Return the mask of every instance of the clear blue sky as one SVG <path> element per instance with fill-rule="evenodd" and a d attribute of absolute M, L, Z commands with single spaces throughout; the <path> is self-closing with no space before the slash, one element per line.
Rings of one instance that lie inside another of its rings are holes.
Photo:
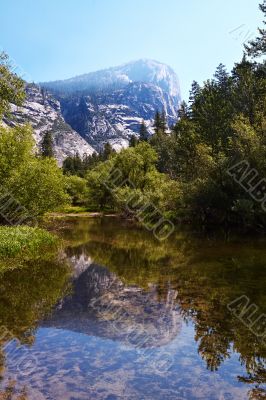
<path fill-rule="evenodd" d="M 222 61 L 229 69 L 242 57 L 243 41 L 255 35 L 257 27 L 261 25 L 263 15 L 258 9 L 258 0 L 88 0 L 0 0 L 0 45 L 27 74 L 26 78 L 36 81 L 61 79 L 119 64 L 141 58 L 149 58 L 164 62 L 172 66 L 179 76 L 183 98 L 187 99 L 192 80 L 196 80 L 201 83 L 212 75 L 217 65 Z"/>

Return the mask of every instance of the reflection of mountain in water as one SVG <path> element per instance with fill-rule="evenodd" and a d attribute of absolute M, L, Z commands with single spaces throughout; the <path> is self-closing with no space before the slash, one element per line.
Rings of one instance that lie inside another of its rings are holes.
<path fill-rule="evenodd" d="M 114 274 L 104 267 L 91 263 L 90 259 L 83 255 L 78 257 L 72 257 L 70 261 L 79 267 L 74 276 L 73 287 L 73 294 L 67 297 L 59 304 L 52 317 L 44 322 L 44 326 L 54 327 L 82 333 L 122 341 L 125 345 L 141 347 L 158 347 L 166 344 L 173 340 L 180 331 L 181 323 L 181 317 L 178 307 L 175 303 L 176 292 L 169 288 L 166 299 L 159 301 L 156 286 L 150 286 L 150 291 L 145 291 L 135 286 L 127 286 Z"/>

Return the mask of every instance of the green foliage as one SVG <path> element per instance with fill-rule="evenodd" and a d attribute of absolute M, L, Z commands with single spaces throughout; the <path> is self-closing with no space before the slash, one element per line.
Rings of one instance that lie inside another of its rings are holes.
<path fill-rule="evenodd" d="M 84 163 L 82 159 L 80 157 L 78 153 L 77 153 L 73 156 L 68 156 L 63 162 L 63 167 L 62 165 L 63 171 L 63 173 L 66 175 L 71 175 L 84 176 Z M 86 161 L 88 163 L 87 158 Z"/>
<path fill-rule="evenodd" d="M 41 147 L 41 155 L 44 157 L 50 157 L 50 158 L 54 156 L 53 147 L 53 141 L 51 132 L 45 132 L 45 133 L 42 140 Z"/>
<path fill-rule="evenodd" d="M 167 127 L 166 116 L 164 110 L 161 114 L 157 109 L 154 120 L 154 128 L 155 134 L 159 134 L 160 133 L 165 134 Z"/>
<path fill-rule="evenodd" d="M 34 143 L 32 136 L 32 131 L 30 126 L 16 127 L 12 128 L 5 128 L 0 125 L 0 181 L 2 186 L 5 186 L 14 172 L 19 170 L 23 167 L 25 162 L 30 158 L 32 158 L 32 151 Z"/>
<path fill-rule="evenodd" d="M 63 163 L 63 171 L 65 175 L 76 175 L 80 177 L 84 178 L 87 172 L 88 171 L 93 168 L 98 164 L 104 161 L 108 160 L 115 154 L 115 150 L 111 147 L 110 143 L 107 142 L 102 150 L 98 154 L 94 152 L 92 155 L 84 155 L 82 159 L 77 152 L 74 156 L 70 156 L 65 159 Z"/>
<path fill-rule="evenodd" d="M 40 217 L 46 212 L 51 211 L 68 200 L 65 190 L 65 180 L 61 170 L 57 165 L 53 158 L 39 158 L 35 156 L 33 150 L 34 142 L 32 136 L 32 129 L 28 126 L 18 126 L 14 128 L 6 128 L 0 127 L 0 180 L 1 182 L 0 193 L 10 193 L 20 205 L 26 208 L 29 215 L 33 217 Z"/>
<path fill-rule="evenodd" d="M 148 133 L 148 131 L 144 120 L 142 120 L 142 122 L 140 126 L 139 135 L 140 142 L 141 141 L 147 141 L 149 136 Z"/>
<path fill-rule="evenodd" d="M 88 210 L 88 208 L 84 206 L 79 206 L 67 205 L 65 206 L 57 209 L 57 212 L 56 217 L 60 217 L 64 218 L 65 216 L 65 214 L 84 214 L 89 215 Z M 49 221 L 50 217 L 48 214 L 48 219 Z M 86 200 L 87 202 L 87 198 L 86 196 Z M 52 218 L 54 217 L 53 215 Z"/>
<path fill-rule="evenodd" d="M 0 269 L 0 289 L 1 293 L 0 316 L 0 325 L 6 327 L 11 337 L 2 334 L 0 344 L 2 346 L 15 337 L 22 343 L 30 345 L 34 342 L 34 336 L 37 327 L 40 320 L 44 320 L 52 311 L 60 299 L 64 297 L 69 289 L 69 281 L 71 273 L 69 265 L 62 260 L 58 259 L 57 252 L 47 252 L 46 246 L 40 246 L 37 252 L 39 257 L 23 261 L 23 251 L 19 257 L 9 258 L 11 268 Z"/>
<path fill-rule="evenodd" d="M 15 227 L 6 227 L 0 226 L 0 258 L 13 258 L 19 256 L 23 258 L 27 257 L 31 259 L 43 255 L 44 251 L 50 250 L 58 245 L 58 238 L 55 236 L 42 229 L 23 226 Z M 1 263 L 0 266 L 1 269 Z"/>
<path fill-rule="evenodd" d="M 83 178 L 74 175 L 72 176 L 66 176 L 66 184 L 67 192 L 69 195 L 71 199 L 71 204 L 75 205 L 82 205 L 86 203 L 88 195 L 87 181 Z"/>
<path fill-rule="evenodd" d="M 171 207 L 175 207 L 177 202 L 176 198 L 178 192 L 177 188 L 178 184 L 170 179 L 167 175 L 159 173 L 156 168 L 157 158 L 156 152 L 149 143 L 142 141 L 137 146 L 122 150 L 108 161 L 98 165 L 91 171 L 87 175 L 89 194 L 88 204 L 95 206 L 97 210 L 102 210 L 107 209 L 124 212 L 135 215 L 143 206 L 157 207 L 160 212 L 162 213 L 171 211 Z"/>
<path fill-rule="evenodd" d="M 135 187 L 141 189 L 145 186 L 146 178 L 146 174 L 151 171 L 155 171 L 155 166 L 157 159 L 157 155 L 155 151 L 148 143 L 144 142 L 140 142 L 135 148 L 124 149 L 114 157 L 113 162 L 114 168 L 120 171 L 124 180 L 128 179 Z"/>
<path fill-rule="evenodd" d="M 249 166 L 257 171 L 257 182 L 266 176 L 266 84 L 265 61 L 261 64 L 248 61 L 244 56 L 242 61 L 236 64 L 231 74 L 227 73 L 222 63 L 217 69 L 213 78 L 204 83 L 202 87 L 193 81 L 189 105 L 182 102 L 179 113 L 179 119 L 171 133 L 165 134 L 159 128 L 160 114 L 156 112 L 155 121 L 155 133 L 149 142 L 158 154 L 157 167 L 159 171 L 166 174 L 177 182 L 179 195 L 172 212 L 177 216 L 183 215 L 185 220 L 199 222 L 203 225 L 241 226 L 250 229 L 266 229 L 266 219 L 260 203 L 255 201 L 228 173 L 228 169 L 238 162 L 245 160 Z"/>
<path fill-rule="evenodd" d="M 105 142 L 104 148 L 102 152 L 99 156 L 100 156 L 100 160 L 103 161 L 109 160 L 115 152 L 112 147 L 110 143 L 108 141 L 106 144 Z"/>
<path fill-rule="evenodd" d="M 57 165 L 56 160 L 50 158 L 38 159 L 34 158 L 23 165 L 23 168 L 15 172 L 8 183 L 8 190 L 14 194 L 16 199 L 27 209 L 30 214 L 36 217 L 41 217 L 47 212 L 55 210 L 55 209 L 68 201 L 69 199 L 65 191 L 65 179 L 61 170 Z"/>
<path fill-rule="evenodd" d="M 157 169 L 161 172 L 169 173 L 170 176 L 173 177 L 172 165 L 173 155 L 172 137 L 165 135 L 160 131 L 159 132 L 154 134 L 150 139 L 150 143 L 157 153 Z"/>
<path fill-rule="evenodd" d="M 249 45 L 245 45 L 245 48 L 248 54 L 249 55 L 254 57 L 261 56 L 266 54 L 266 30 L 259 27 L 258 32 L 259 30 L 259 35 L 256 39 L 251 41 Z M 259 5 L 260 9 L 264 14 L 264 19 L 263 23 L 265 26 L 266 22 L 266 0 L 262 0 L 264 1 Z"/>
<path fill-rule="evenodd" d="M 134 147 L 138 144 L 138 140 L 136 136 L 134 135 L 133 134 L 130 138 L 129 145 L 129 147 Z"/>
<path fill-rule="evenodd" d="M 93 210 L 102 210 L 110 208 L 113 209 L 114 207 L 114 201 L 113 196 L 110 190 L 106 185 L 106 183 L 109 179 L 113 164 L 112 160 L 107 161 L 99 163 L 96 167 L 88 172 L 86 176 L 88 189 L 88 207 Z"/>
<path fill-rule="evenodd" d="M 24 88 L 24 83 L 22 79 L 18 77 L 15 73 L 12 72 L 12 68 L 8 55 L 2 52 L 0 55 L 0 119 L 6 114 L 10 111 L 10 103 L 13 103 L 17 105 L 22 105 L 23 101 L 25 97 Z"/>

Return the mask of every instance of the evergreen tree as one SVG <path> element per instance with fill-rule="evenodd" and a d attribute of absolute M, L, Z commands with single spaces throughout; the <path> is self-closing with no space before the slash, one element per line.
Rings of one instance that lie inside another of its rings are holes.
<path fill-rule="evenodd" d="M 137 143 L 138 145 L 138 140 L 136 136 L 134 135 L 133 134 L 130 138 L 129 145 L 129 147 L 136 147 Z"/>
<path fill-rule="evenodd" d="M 184 100 L 180 105 L 180 107 L 178 111 L 178 117 L 181 118 L 188 118 L 189 116 L 189 109 L 187 104 Z"/>
<path fill-rule="evenodd" d="M 92 152 L 94 153 L 90 156 L 90 167 L 94 167 L 96 165 L 101 161 L 100 158 L 100 154 L 99 156 L 96 152 Z"/>
<path fill-rule="evenodd" d="M 139 135 L 140 142 L 141 141 L 147 141 L 148 139 L 148 133 L 147 128 L 143 119 L 142 122 L 140 126 Z"/>
<path fill-rule="evenodd" d="M 200 94 L 201 90 L 200 85 L 195 81 L 193 81 L 192 84 L 189 97 L 189 103 L 192 104 L 194 103 L 197 98 Z"/>
<path fill-rule="evenodd" d="M 84 173 L 84 170 L 83 161 L 80 157 L 78 153 L 77 152 L 74 156 L 70 156 L 66 158 L 63 162 L 63 173 L 67 175 L 76 175 L 82 177 L 83 177 Z"/>
<path fill-rule="evenodd" d="M 222 88 L 226 88 L 228 84 L 229 76 L 229 75 L 226 70 L 226 68 L 223 64 L 219 64 L 214 75 L 214 77 L 218 85 Z"/>
<path fill-rule="evenodd" d="M 164 110 L 161 114 L 157 109 L 155 116 L 154 122 L 154 126 L 155 134 L 165 134 L 167 129 L 167 123 L 165 111 Z"/>
<path fill-rule="evenodd" d="M 84 178 L 89 170 L 93 168 L 99 163 L 107 160 L 109 156 L 108 155 L 110 150 L 108 145 L 107 147 L 104 154 L 104 151 L 98 154 L 95 152 L 90 155 L 84 154 L 83 158 L 80 157 L 78 153 L 77 153 L 73 156 L 68 156 L 63 162 L 63 171 L 65 175 L 75 175 Z M 114 150 L 112 150 L 113 154 Z"/>
<path fill-rule="evenodd" d="M 44 157 L 50 157 L 50 158 L 54 156 L 53 149 L 53 141 L 51 132 L 45 132 L 45 133 L 42 140 L 41 147 L 41 155 Z"/>
<path fill-rule="evenodd" d="M 251 41 L 248 45 L 244 45 L 247 52 L 247 54 L 253 57 L 261 56 L 266 54 L 266 29 L 260 28 L 257 30 L 259 31 L 259 35 L 256 39 Z M 266 25 L 266 0 L 262 0 L 264 1 L 259 5 L 260 9 L 264 14 L 264 19 L 263 24 Z"/>
<path fill-rule="evenodd" d="M 164 110 L 163 110 L 161 114 L 161 131 L 164 135 L 166 133 L 167 129 L 167 123 L 166 114 Z"/>
<path fill-rule="evenodd" d="M 73 162 L 74 170 L 76 171 L 76 175 L 82 176 L 83 174 L 83 163 L 81 157 L 80 157 L 78 152 L 76 152 L 75 157 L 74 155 Z"/>
<path fill-rule="evenodd" d="M 64 175 L 74 175 L 75 173 L 74 168 L 73 157 L 71 156 L 69 156 L 64 159 L 62 167 Z"/>
<path fill-rule="evenodd" d="M 159 111 L 157 110 L 155 114 L 154 125 L 155 134 L 158 134 L 160 132 L 161 126 L 161 116 Z"/>
<path fill-rule="evenodd" d="M 241 62 L 236 64 L 232 72 L 233 82 L 233 89 L 231 97 L 235 114 L 236 115 L 242 114 L 249 119 L 249 123 L 253 126 L 257 126 L 261 124 L 261 119 L 266 112 L 265 107 L 265 66 L 249 61 L 245 55 Z"/>
<path fill-rule="evenodd" d="M 105 161 L 111 158 L 111 157 L 114 152 L 114 150 L 109 142 L 108 142 L 104 145 L 104 149 L 102 153 L 102 160 Z"/>

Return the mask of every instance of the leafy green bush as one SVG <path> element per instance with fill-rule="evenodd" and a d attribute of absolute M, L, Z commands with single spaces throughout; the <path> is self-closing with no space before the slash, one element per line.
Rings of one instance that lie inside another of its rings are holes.
<path fill-rule="evenodd" d="M 79 205 L 83 205 L 86 203 L 88 195 L 87 181 L 84 179 L 78 176 L 72 175 L 65 177 L 66 182 L 66 186 L 67 192 L 71 198 L 71 202 L 74 206 Z"/>
<path fill-rule="evenodd" d="M 65 178 L 55 159 L 51 158 L 39 158 L 34 155 L 33 146 L 32 129 L 28 126 L 20 126 L 13 128 L 8 128 L 0 127 L 0 194 L 4 194 L 8 193 L 23 207 L 27 210 L 27 214 L 33 218 L 43 216 L 44 213 L 55 210 L 57 207 L 61 206 L 67 202 L 69 198 L 66 192 L 65 183 Z"/>
<path fill-rule="evenodd" d="M 156 152 L 148 142 L 141 142 L 135 146 L 123 150 L 104 163 L 99 164 L 87 174 L 87 183 L 89 191 L 88 204 L 92 205 L 98 210 L 110 210 L 123 212 L 127 215 L 134 216 L 138 214 L 144 207 L 148 213 L 157 213 L 158 219 L 167 214 L 177 207 L 181 194 L 178 182 L 173 181 L 165 174 L 161 173 L 156 169 L 157 157 Z"/>

